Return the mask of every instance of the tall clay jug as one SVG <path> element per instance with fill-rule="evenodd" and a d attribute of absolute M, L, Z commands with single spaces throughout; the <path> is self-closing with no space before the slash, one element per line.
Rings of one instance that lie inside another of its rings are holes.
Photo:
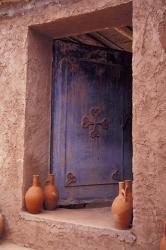
<path fill-rule="evenodd" d="M 2 214 L 0 214 L 0 238 L 2 236 L 4 229 L 4 220 Z"/>
<path fill-rule="evenodd" d="M 46 184 L 44 188 L 44 204 L 46 209 L 49 210 L 54 210 L 56 208 L 58 200 L 59 200 L 59 192 L 56 186 L 54 185 L 55 177 L 53 174 L 49 174 L 48 177 Z"/>
<path fill-rule="evenodd" d="M 132 199 L 132 195 L 131 182 L 127 181 L 126 183 L 124 182 L 119 182 L 119 194 L 115 199 L 113 202 L 112 207 L 112 214 L 114 226 L 119 229 L 128 229 L 130 225 L 132 218 L 133 203 Z"/>
<path fill-rule="evenodd" d="M 31 187 L 28 190 L 25 195 L 25 202 L 26 208 L 28 212 L 34 214 L 38 213 L 42 210 L 43 200 L 44 202 L 44 197 L 42 189 L 40 185 L 39 179 L 39 175 L 33 175 L 33 183 Z"/>
<path fill-rule="evenodd" d="M 166 250 L 166 221 L 164 224 L 164 233 L 163 237 L 160 242 L 160 250 Z"/>

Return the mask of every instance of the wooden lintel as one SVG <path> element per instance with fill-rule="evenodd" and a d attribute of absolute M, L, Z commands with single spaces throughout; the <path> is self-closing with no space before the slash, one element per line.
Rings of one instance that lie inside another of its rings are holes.
<path fill-rule="evenodd" d="M 133 40 L 132 37 L 132 31 L 130 30 L 126 27 L 114 27 L 114 30 L 121 34 L 123 36 L 127 38 L 132 41 Z"/>

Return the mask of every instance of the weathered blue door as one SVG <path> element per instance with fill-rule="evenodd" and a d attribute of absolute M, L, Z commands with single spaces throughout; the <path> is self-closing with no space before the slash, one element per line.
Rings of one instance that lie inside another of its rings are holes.
<path fill-rule="evenodd" d="M 60 204 L 67 204 L 97 201 L 105 201 L 110 200 L 114 197 L 117 190 L 117 180 L 125 178 L 131 178 L 131 152 L 128 152 L 127 163 L 125 167 L 124 144 L 124 129 L 130 124 L 131 112 L 131 101 L 128 89 L 130 77 L 129 78 L 130 56 L 121 52 L 82 45 L 56 40 L 54 44 L 53 88 L 52 103 L 52 171 L 56 173 L 56 182 L 60 191 Z M 127 105 L 123 103 L 127 94 Z M 126 146 L 131 143 L 129 138 Z"/>

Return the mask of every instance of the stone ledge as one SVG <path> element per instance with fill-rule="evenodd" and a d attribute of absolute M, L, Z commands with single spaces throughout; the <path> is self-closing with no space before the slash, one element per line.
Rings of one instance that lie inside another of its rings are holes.
<path fill-rule="evenodd" d="M 40 214 L 38 214 L 34 215 L 27 212 L 22 211 L 20 214 L 22 220 L 35 222 L 40 223 L 40 222 L 49 225 L 49 227 L 53 227 L 55 226 L 61 228 L 61 227 L 74 228 L 76 227 L 77 229 L 84 230 L 90 231 L 94 233 L 101 233 L 102 235 L 106 235 L 113 238 L 126 243 L 132 244 L 136 241 L 136 237 L 133 233 L 131 229 L 127 230 L 119 230 L 112 227 L 112 225 L 110 217 L 107 218 L 107 209 L 109 208 L 99 208 L 97 209 L 84 209 L 76 210 L 62 209 L 58 209 L 55 211 L 44 211 Z M 103 216 L 98 217 L 99 213 Z"/>
<path fill-rule="evenodd" d="M 28 248 L 13 244 L 13 243 L 6 241 L 4 243 L 3 241 L 0 245 L 0 249 L 3 250 L 34 250 L 32 248 Z"/>

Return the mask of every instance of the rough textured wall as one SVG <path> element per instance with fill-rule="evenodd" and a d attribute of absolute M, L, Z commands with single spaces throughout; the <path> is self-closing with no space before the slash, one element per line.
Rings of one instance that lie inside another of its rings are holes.
<path fill-rule="evenodd" d="M 38 22 L 44 23 L 45 19 L 42 20 L 41 15 L 43 15 L 43 19 L 45 16 L 48 22 L 49 18 L 51 22 L 52 21 L 58 18 L 58 16 L 63 18 L 63 17 L 62 13 L 66 13 L 69 17 L 70 16 L 76 15 L 80 13 L 92 12 L 97 10 L 102 9 L 105 7 L 114 6 L 116 6 L 120 4 L 131 2 L 131 0 L 105 0 L 99 1 L 93 0 L 87 1 L 89 0 L 34 0 L 25 0 L 19 1 L 14 4 L 11 4 L 10 2 L 3 4 L 0 7 L 0 17 L 4 18 L 8 17 L 12 17 L 16 15 L 24 15 L 28 13 L 32 14 L 32 16 L 36 16 L 36 13 L 40 15 L 38 20 L 37 18 L 29 21 L 31 23 L 35 22 L 39 23 Z M 53 11 L 55 10 L 56 12 Z"/>
<path fill-rule="evenodd" d="M 51 78 L 52 56 L 52 40 L 33 31 L 34 30 L 29 30 L 28 35 L 28 62 L 27 67 L 26 90 L 26 101 L 25 124 L 25 130 L 24 153 L 24 190 L 26 191 L 31 184 L 32 180 L 32 175 L 39 174 L 40 178 L 41 184 L 44 184 L 50 168 L 50 145 L 51 123 Z"/>
<path fill-rule="evenodd" d="M 34 10 L 34 4 L 28 8 L 23 5 L 19 7 L 19 14 L 13 5 L 0 9 L 0 65 L 0 139 L 1 143 L 0 152 L 0 190 L 1 194 L 0 203 L 0 207 L 5 217 L 6 225 L 6 236 L 17 243 L 26 244 L 31 244 L 32 247 L 40 249 L 52 248 L 53 245 L 58 245 L 59 249 L 67 249 L 70 243 L 74 249 L 77 249 L 81 241 L 81 249 L 93 249 L 97 248 L 110 249 L 110 241 L 113 249 L 127 249 L 129 245 L 121 243 L 107 234 L 103 236 L 102 230 L 99 234 L 92 230 L 89 236 L 88 231 L 82 232 L 81 228 L 77 227 L 72 230 L 68 230 L 68 225 L 64 226 L 60 225 L 56 227 L 54 223 L 50 224 L 46 222 L 34 222 L 21 219 L 20 213 L 22 206 L 22 198 L 24 185 L 26 185 L 23 178 L 29 176 L 28 164 L 24 164 L 24 158 L 27 162 L 27 152 L 26 148 L 32 152 L 31 147 L 32 138 L 25 133 L 26 129 L 34 123 L 25 123 L 28 112 L 32 108 L 34 109 L 28 114 L 32 115 L 33 121 L 37 119 L 35 105 L 39 104 L 42 109 L 42 104 L 38 98 L 29 88 L 31 85 L 34 91 L 40 86 L 38 78 L 34 78 L 33 73 L 29 79 L 30 74 L 28 66 L 30 62 L 29 59 L 36 60 L 37 65 L 34 64 L 33 72 L 39 73 L 37 69 L 43 70 L 43 64 L 38 68 L 39 59 L 35 57 L 35 50 L 28 53 L 28 29 L 31 25 L 35 25 L 41 23 L 47 23 L 60 18 L 77 15 L 97 10 L 124 2 L 129 2 L 125 0 L 112 1 L 106 0 L 101 2 L 91 1 L 73 1 L 73 4 L 68 0 L 65 6 L 65 1 L 61 4 L 54 3 L 49 6 L 40 5 L 38 9 Z M 28 103 L 30 100 L 28 93 L 32 93 L 32 98 L 34 105 Z M 37 52 L 41 50 L 42 45 L 36 47 Z M 31 167 L 31 172 L 36 168 L 36 164 Z M 23 141 L 29 136 L 29 141 Z M 43 38 L 46 44 L 47 39 Z M 43 80 L 41 84 L 43 88 Z M 46 88 L 45 93 L 48 93 Z M 24 146 L 25 148 L 25 156 L 24 153 Z"/>
<path fill-rule="evenodd" d="M 23 171 L 24 136 L 24 129 L 25 123 L 24 119 L 25 109 L 25 100 L 26 86 L 25 82 L 26 76 L 26 71 L 27 55 L 26 51 L 27 35 L 27 28 L 12 22 L 1 21 L 0 24 L 0 191 L 1 195 L 0 202 L 0 207 L 3 213 L 6 217 L 6 227 L 9 228 L 9 235 L 10 233 L 10 226 L 17 223 L 18 217 L 17 215 L 21 204 L 22 191 Z"/>
<path fill-rule="evenodd" d="M 121 2 L 129 2 L 120 0 L 105 0 L 101 1 L 91 0 L 79 1 L 68 1 L 61 3 L 48 6 L 41 5 L 35 10 L 34 4 L 28 8 L 22 5 L 18 9 L 11 5 L 0 10 L 1 21 L 0 22 L 0 66 L 0 140 L 1 144 L 0 151 L 0 190 L 1 194 L 0 205 L 2 211 L 6 218 L 7 237 L 20 243 L 28 244 L 28 237 L 32 239 L 30 242 L 33 247 L 37 246 L 40 249 L 46 249 L 49 244 L 59 244 L 60 249 L 67 249 L 68 244 L 73 244 L 73 249 L 78 249 L 79 242 L 81 242 L 82 249 L 112 249 L 108 247 L 120 250 L 138 249 L 136 245 L 132 247 L 121 243 L 115 240 L 112 242 L 110 236 L 99 234 L 94 234 L 93 229 L 90 233 L 84 232 L 78 227 L 67 231 L 67 226 L 57 226 L 44 222 L 35 222 L 23 220 L 19 214 L 22 204 L 23 172 L 24 146 L 25 117 L 26 97 L 27 72 L 28 56 L 27 50 L 28 40 L 28 26 L 54 21 L 58 18 L 66 17 L 97 10 L 111 6 Z M 166 151 L 166 134 L 165 127 L 166 107 L 165 74 L 164 70 L 166 57 L 165 52 L 165 38 L 164 34 L 165 28 L 165 1 L 159 0 L 154 1 L 148 0 L 134 0 L 134 16 L 133 20 L 134 28 L 134 45 L 133 72 L 134 76 L 133 89 L 133 134 L 134 156 L 133 162 L 134 180 L 134 231 L 138 237 L 137 244 L 141 250 L 157 250 L 162 230 L 162 222 L 166 216 L 165 184 L 166 178 L 166 169 L 165 165 Z M 74 238 L 72 232 L 77 232 Z M 84 243 L 88 244 L 84 247 Z"/>
<path fill-rule="evenodd" d="M 133 149 L 134 157 L 133 162 L 134 180 L 134 226 L 139 244 L 143 245 L 145 243 L 149 244 L 149 249 L 159 249 L 159 242 L 163 229 L 163 221 L 166 220 L 166 160 L 166 55 L 165 51 L 166 47 L 166 32 L 164 33 L 166 26 L 166 2 L 163 0 L 157 0 L 153 1 L 149 0 L 135 0 L 133 8 L 133 28 L 134 32 L 133 55 L 133 142 Z"/>

